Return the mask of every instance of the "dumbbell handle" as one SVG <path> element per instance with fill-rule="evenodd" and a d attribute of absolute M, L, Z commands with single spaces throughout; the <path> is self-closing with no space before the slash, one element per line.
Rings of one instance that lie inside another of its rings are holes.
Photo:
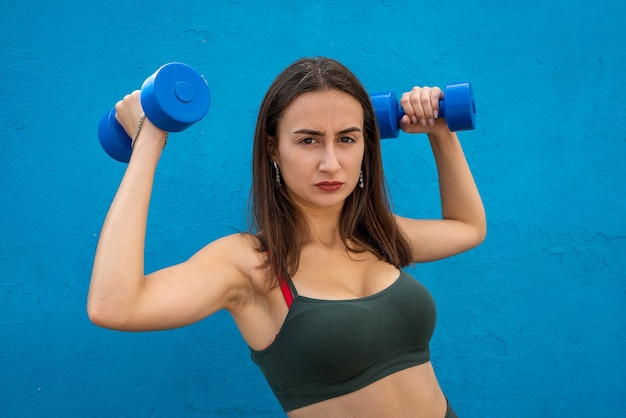
<path fill-rule="evenodd" d="M 439 118 L 444 118 L 450 130 L 455 131 L 469 130 L 475 128 L 475 116 L 476 112 L 471 83 L 467 82 L 466 83 L 450 84 L 445 86 L 444 93 L 444 97 L 439 103 Z M 394 92 L 383 92 L 370 95 L 370 97 L 375 113 L 379 128 L 381 139 L 397 138 L 399 134 L 399 128 L 398 124 L 400 120 L 405 113 Z"/>
<path fill-rule="evenodd" d="M 141 104 L 147 118 L 157 127 L 168 132 L 180 132 L 187 128 L 204 117 L 208 111 L 210 104 L 210 93 L 205 79 L 195 70 L 186 64 L 174 62 L 163 65 L 143 82 L 140 95 Z M 121 162 L 128 162 L 132 153 L 131 140 L 115 117 L 114 107 L 101 118 L 98 128 L 98 138 L 104 150 L 112 157 Z"/>

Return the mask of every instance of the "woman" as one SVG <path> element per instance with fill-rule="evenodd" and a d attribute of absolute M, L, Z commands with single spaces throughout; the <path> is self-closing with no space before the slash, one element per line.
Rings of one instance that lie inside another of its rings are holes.
<path fill-rule="evenodd" d="M 229 311 L 288 417 L 354 416 L 433 417 L 456 417 L 442 393 L 429 360 L 428 344 L 434 328 L 434 303 L 424 287 L 401 270 L 409 264 L 448 257 L 478 245 L 485 238 L 486 222 L 481 200 L 457 138 L 437 116 L 442 91 L 438 88 L 414 88 L 400 99 L 406 114 L 399 125 L 407 133 L 427 133 L 437 162 L 442 204 L 442 220 L 417 220 L 392 215 L 386 198 L 377 126 L 368 95 L 356 77 L 341 64 L 328 58 L 301 59 L 283 71 L 269 88 L 260 109 L 254 141 L 252 198 L 255 232 L 229 235 L 208 244 L 185 262 L 144 276 L 144 246 L 148 208 L 156 166 L 168 135 L 146 120 L 136 129 L 142 111 L 137 91 L 116 104 L 117 118 L 131 136 L 138 130 L 132 156 L 103 226 L 96 253 L 88 301 L 88 314 L 94 323 L 107 328 L 136 331 L 175 328 L 196 322 L 223 308 Z"/>

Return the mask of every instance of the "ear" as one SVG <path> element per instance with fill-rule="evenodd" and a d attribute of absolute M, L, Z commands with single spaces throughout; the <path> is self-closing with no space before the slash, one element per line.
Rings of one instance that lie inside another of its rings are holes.
<path fill-rule="evenodd" d="M 278 141 L 275 137 L 267 135 L 267 146 L 268 154 L 269 158 L 273 161 L 278 161 Z"/>

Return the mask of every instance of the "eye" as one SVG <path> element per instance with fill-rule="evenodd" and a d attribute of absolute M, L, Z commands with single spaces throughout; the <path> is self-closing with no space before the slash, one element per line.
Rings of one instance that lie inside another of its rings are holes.
<path fill-rule="evenodd" d="M 353 138 L 346 136 L 342 137 L 338 140 L 342 143 L 346 143 L 346 144 L 355 142 Z"/>
<path fill-rule="evenodd" d="M 317 141 L 315 139 L 311 137 L 306 137 L 308 138 L 304 138 L 299 142 L 305 145 L 311 145 Z"/>

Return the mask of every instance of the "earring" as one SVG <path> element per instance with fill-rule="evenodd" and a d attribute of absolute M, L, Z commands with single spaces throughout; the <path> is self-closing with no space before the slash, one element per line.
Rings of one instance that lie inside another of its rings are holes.
<path fill-rule="evenodd" d="M 359 186 L 362 190 L 364 187 L 363 173 L 361 169 L 359 180 Z"/>
<path fill-rule="evenodd" d="M 279 187 L 281 183 L 280 177 L 280 174 L 279 169 L 276 162 L 274 160 L 273 163 L 276 173 L 275 177 L 276 183 Z"/>

